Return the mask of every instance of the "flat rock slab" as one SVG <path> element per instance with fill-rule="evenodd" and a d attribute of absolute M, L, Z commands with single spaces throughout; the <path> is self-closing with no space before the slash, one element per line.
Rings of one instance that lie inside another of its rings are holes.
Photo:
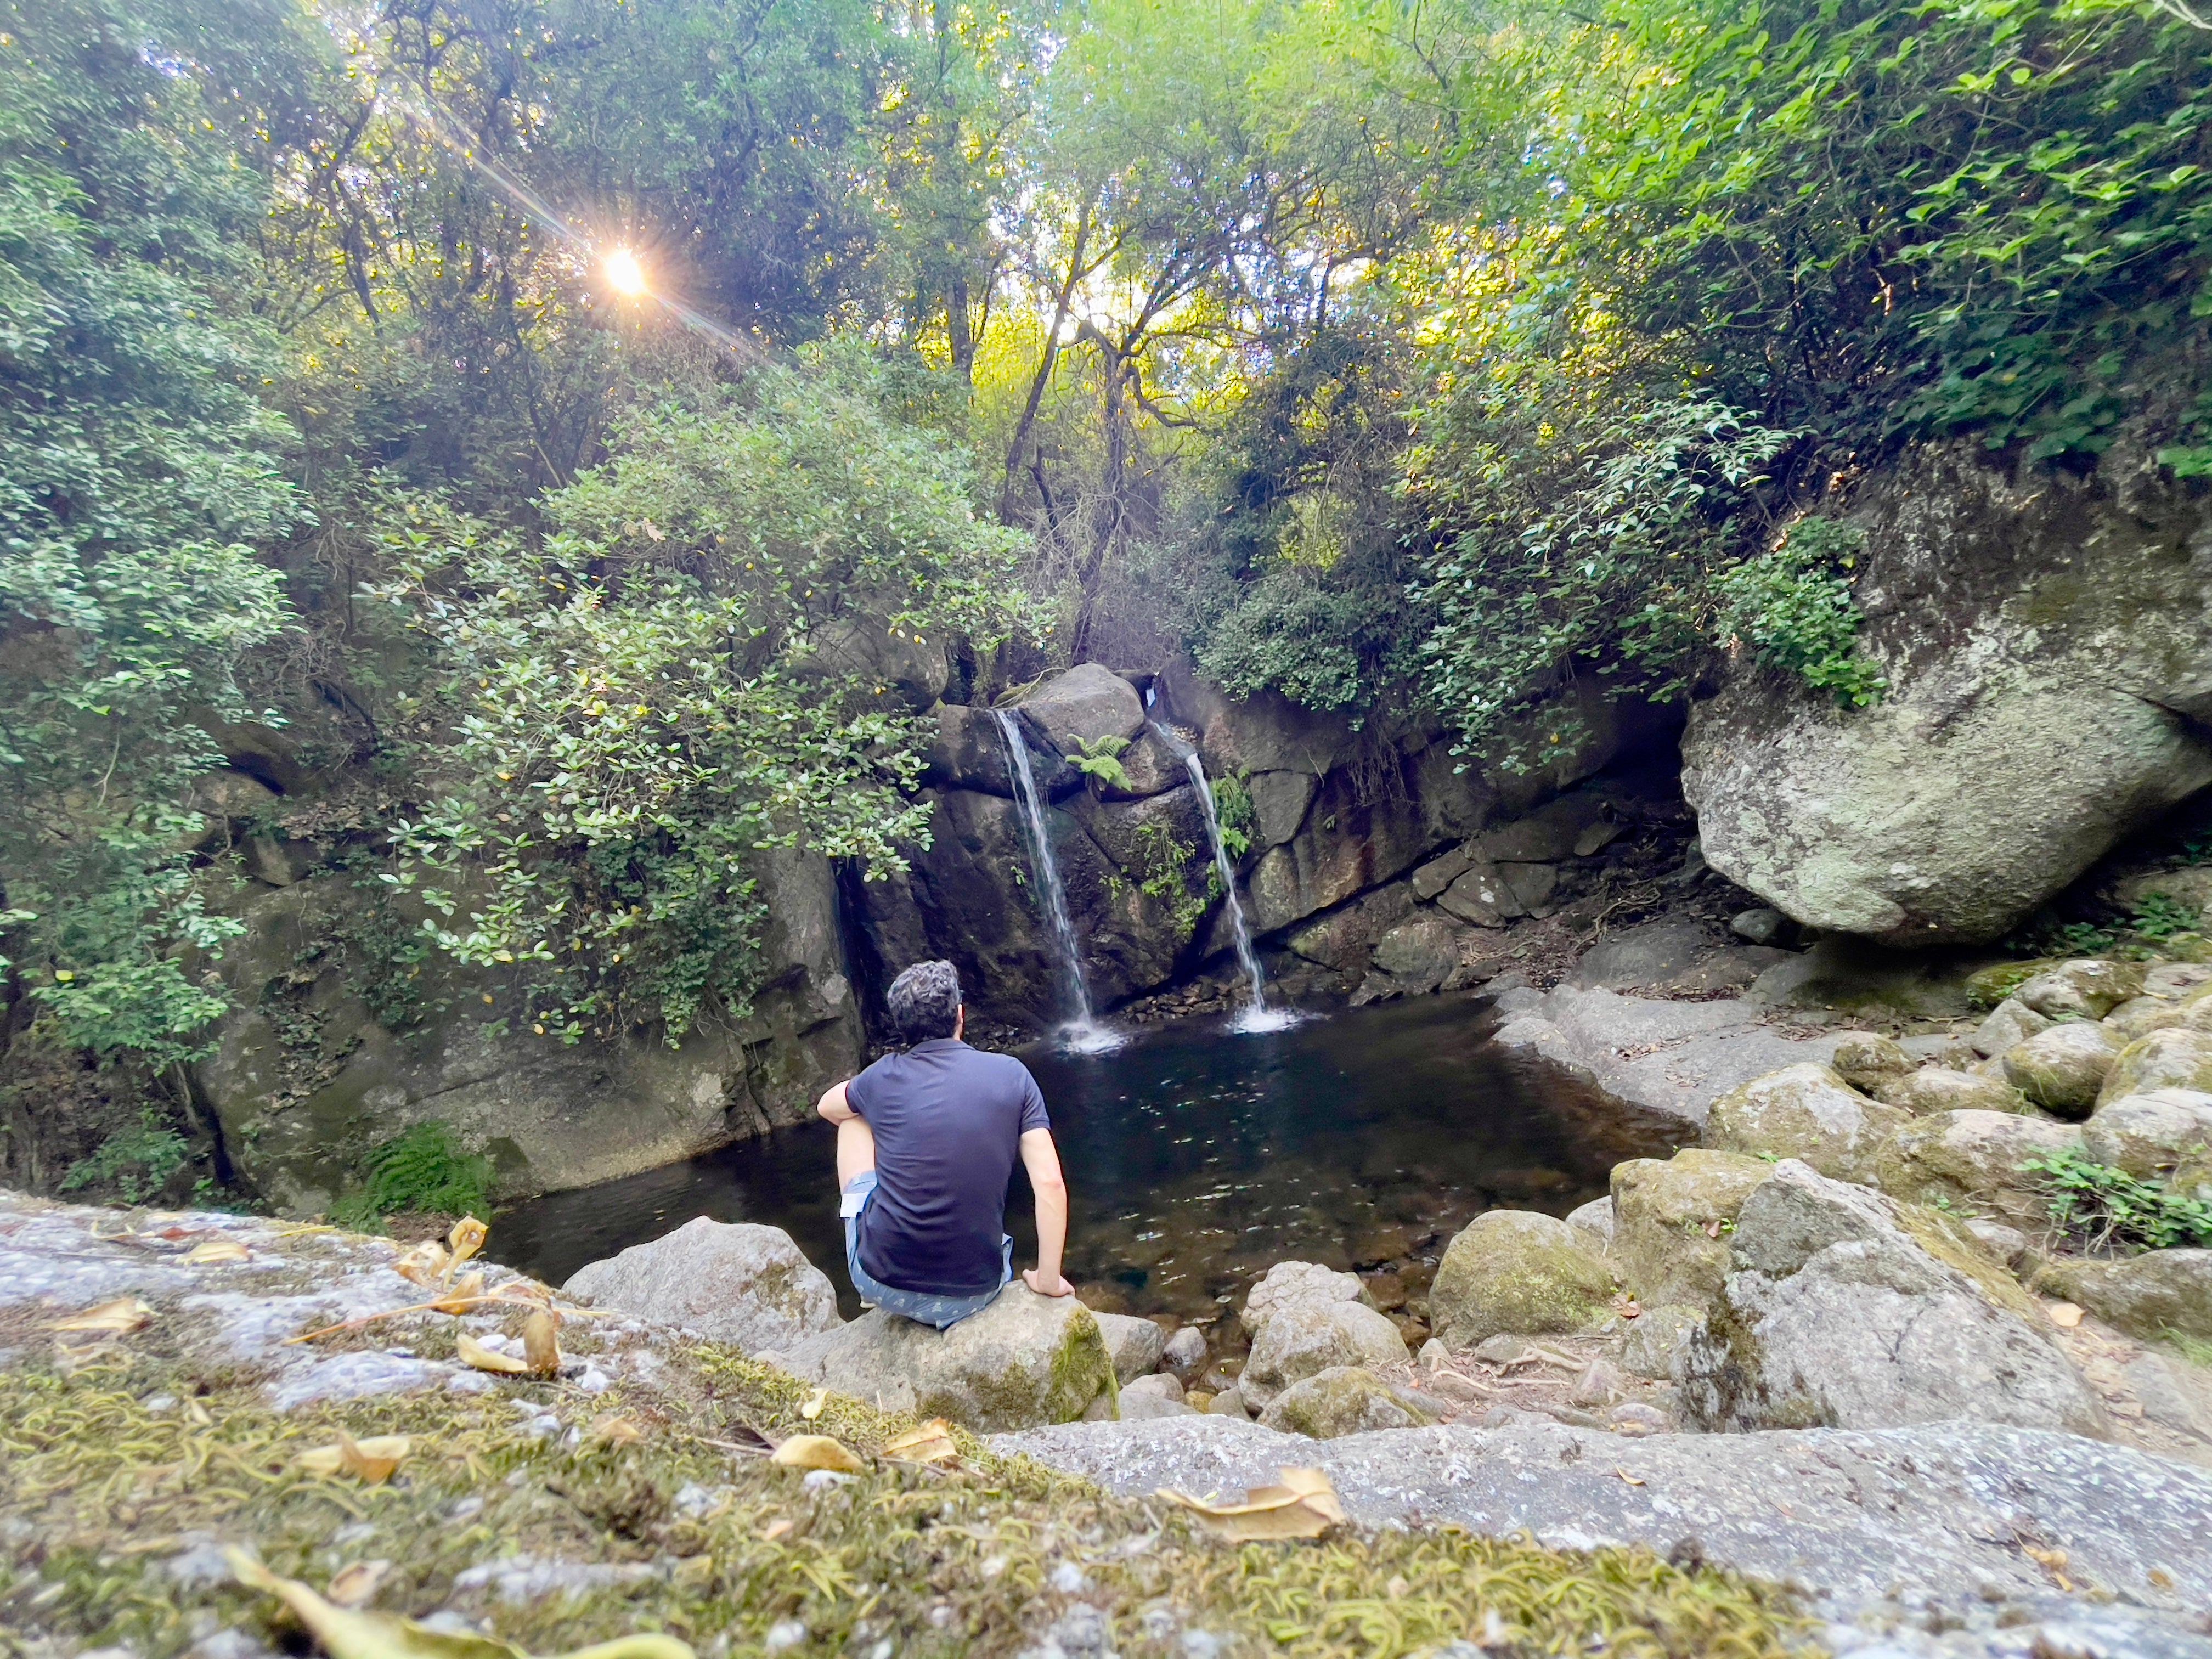
<path fill-rule="evenodd" d="M 2212 1473 L 2066 1433 L 1955 1422 L 1875 1431 L 1820 1430 L 1632 1439 L 1561 1425 L 1381 1431 L 1320 1442 L 1222 1416 L 1071 1425 L 996 1437 L 993 1444 L 1133 1495 L 1167 1486 L 1199 1495 L 1272 1484 L 1284 1465 L 1324 1469 L 1354 1521 L 1372 1526 L 1452 1522 L 1492 1536 L 1528 1530 L 1548 1546 L 1577 1548 L 1638 1543 L 1662 1553 L 1679 1551 L 1802 1589 L 1819 1614 L 1863 1642 L 1863 1631 L 1933 1623 L 1951 1632 L 1941 1646 L 1901 1645 L 1899 1652 L 2212 1656 L 2203 1610 L 2212 1606 Z M 2064 1573 L 2080 1595 L 2062 1593 L 2028 1549 L 2065 1552 Z M 2103 1646 L 2059 1645 L 2063 1631 L 2094 1629 Z"/>
<path fill-rule="evenodd" d="M 1549 993 L 1517 989 L 1500 995 L 1496 1008 L 1505 1018 L 1494 1039 L 1502 1048 L 1564 1072 L 1595 1092 L 1617 1117 L 1611 1139 L 1640 1155 L 1695 1141 L 1713 1100 L 1745 1082 L 1795 1064 L 1832 1061 L 1836 1036 L 1793 1037 L 1760 1020 L 1770 1010 L 1742 1000 L 1668 1001 L 1564 984 Z"/>

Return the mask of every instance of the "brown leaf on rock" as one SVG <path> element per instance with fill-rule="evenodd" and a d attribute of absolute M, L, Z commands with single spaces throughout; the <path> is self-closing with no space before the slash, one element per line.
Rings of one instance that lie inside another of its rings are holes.
<path fill-rule="evenodd" d="M 826 1387 L 817 1387 L 800 1407 L 800 1414 L 803 1419 L 811 1421 L 818 1419 L 826 1405 L 830 1391 Z"/>
<path fill-rule="evenodd" d="M 501 1375 L 526 1375 L 532 1370 L 528 1361 L 494 1351 L 465 1331 L 457 1337 L 456 1355 L 465 1364 L 477 1370 Z"/>
<path fill-rule="evenodd" d="M 959 1452 L 951 1437 L 951 1425 L 943 1418 L 934 1418 L 893 1438 L 882 1448 L 882 1455 L 892 1460 L 932 1465 L 957 1461 Z"/>
<path fill-rule="evenodd" d="M 297 1466 L 311 1473 L 329 1474 L 342 1472 L 354 1475 L 368 1485 L 380 1485 L 387 1480 L 411 1451 L 411 1439 L 404 1436 L 374 1437 L 358 1442 L 342 1431 L 338 1443 L 301 1453 L 294 1460 Z"/>
<path fill-rule="evenodd" d="M 244 1244 L 234 1239 L 218 1237 L 204 1242 L 185 1254 L 181 1259 L 185 1265 L 210 1265 L 225 1262 L 244 1261 L 250 1259 L 250 1253 Z"/>
<path fill-rule="evenodd" d="M 328 1587 L 328 1599 L 339 1607 L 350 1609 L 361 1607 L 373 1598 L 376 1590 L 391 1570 L 392 1563 L 387 1559 L 380 1559 L 349 1565 L 332 1577 Z"/>
<path fill-rule="evenodd" d="M 635 1443 L 642 1437 L 642 1430 L 634 1419 L 618 1413 L 605 1413 L 593 1419 L 590 1426 L 590 1432 L 592 1437 L 614 1444 Z"/>
<path fill-rule="evenodd" d="M 542 1308 L 526 1319 L 522 1335 L 526 1364 L 532 1372 L 543 1377 L 557 1374 L 562 1364 L 557 1339 L 560 1316 L 550 1308 Z"/>
<path fill-rule="evenodd" d="M 150 1322 L 155 1316 L 154 1310 L 141 1299 L 126 1297 L 109 1301 L 66 1320 L 58 1322 L 47 1328 L 53 1332 L 123 1334 L 135 1332 Z"/>
<path fill-rule="evenodd" d="M 2082 1308 L 2070 1303 L 2062 1302 L 2047 1305 L 2046 1313 L 2051 1323 L 2062 1328 L 2072 1329 L 2079 1326 L 2084 1316 Z"/>
<path fill-rule="evenodd" d="M 226 1552 L 234 1574 L 240 1583 L 282 1599 L 333 1659 L 530 1659 L 521 1648 L 490 1637 L 434 1630 L 391 1614 L 353 1611 L 333 1603 L 300 1582 L 281 1577 L 234 1548 Z M 684 1643 L 661 1634 L 635 1634 L 577 1650 L 563 1659 L 694 1659 L 693 1650 Z"/>
<path fill-rule="evenodd" d="M 482 1248 L 489 1232 L 488 1224 L 470 1214 L 457 1222 L 448 1234 L 447 1243 L 452 1255 L 444 1270 L 448 1277 L 464 1262 L 476 1255 Z"/>
<path fill-rule="evenodd" d="M 797 1435 L 784 1441 L 775 1451 L 771 1462 L 790 1467 L 851 1473 L 864 1473 L 866 1466 L 857 1455 L 832 1437 L 816 1435 Z"/>
<path fill-rule="evenodd" d="M 2074 1587 L 2064 1570 L 2069 1563 L 2069 1554 L 2063 1549 L 2044 1549 L 2033 1545 L 2022 1544 L 2024 1553 L 2040 1565 L 2057 1589 L 2071 1594 Z"/>
<path fill-rule="evenodd" d="M 427 1288 L 441 1282 L 448 1269 L 449 1257 L 446 1248 L 436 1240 L 424 1240 L 404 1253 L 394 1264 L 394 1270 L 409 1281 Z"/>
<path fill-rule="evenodd" d="M 484 1297 L 484 1274 L 479 1271 L 465 1275 L 456 1281 L 448 1292 L 429 1304 L 432 1310 L 457 1315 L 473 1310 L 476 1302 Z"/>
<path fill-rule="evenodd" d="M 1215 1504 L 1168 1488 L 1159 1488 L 1157 1496 L 1188 1509 L 1237 1542 L 1316 1538 L 1346 1518 L 1327 1474 L 1317 1469 L 1283 1468 L 1281 1485 L 1251 1489 L 1242 1504 Z"/>

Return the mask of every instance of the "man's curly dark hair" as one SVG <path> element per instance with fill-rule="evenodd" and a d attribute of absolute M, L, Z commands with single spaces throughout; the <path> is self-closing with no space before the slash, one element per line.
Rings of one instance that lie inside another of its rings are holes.
<path fill-rule="evenodd" d="M 962 1002 L 961 989 L 956 968 L 950 961 L 933 960 L 914 964 L 899 974 L 889 987 L 886 1000 L 889 1019 L 899 1039 L 909 1046 L 932 1039 L 953 1037 Z"/>

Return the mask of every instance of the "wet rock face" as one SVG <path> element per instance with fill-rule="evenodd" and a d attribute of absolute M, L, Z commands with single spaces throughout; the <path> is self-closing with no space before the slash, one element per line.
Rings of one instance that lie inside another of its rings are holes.
<path fill-rule="evenodd" d="M 2102 1407 L 2030 1309 L 1992 1291 L 2002 1281 L 1995 1271 L 1977 1277 L 1929 1251 L 1889 1200 L 1864 1188 L 1828 1180 L 1788 1159 L 1746 1204 L 1736 1222 L 1736 1265 L 1702 1328 L 1688 1336 L 1674 1364 L 1686 1420 L 1706 1430 L 1832 1427 L 1869 1428 L 1960 1418 L 2095 1435 L 2105 1428 Z"/>
<path fill-rule="evenodd" d="M 1113 1363 L 1095 1316 L 1072 1297 L 1041 1297 L 1017 1280 L 984 1310 L 941 1332 L 881 1310 L 766 1357 L 792 1374 L 893 1411 L 941 1417 L 982 1433 L 1073 1421 L 1113 1385 Z"/>
<path fill-rule="evenodd" d="M 504 1200 L 596 1183 L 680 1160 L 806 1117 L 821 1090 L 859 1068 L 861 1027 L 836 933 L 830 868 L 818 857 L 778 852 L 766 856 L 763 885 L 773 911 L 764 945 L 771 976 L 746 1021 L 703 1023 L 672 1051 L 656 1033 L 570 1046 L 532 1033 L 507 987 L 434 957 L 408 982 L 414 1004 L 398 1014 L 378 993 L 376 965 L 354 943 L 376 919 L 349 875 L 317 875 L 252 896 L 242 915 L 247 932 L 227 948 L 221 966 L 234 1001 L 214 1054 L 194 1067 L 195 1085 L 216 1114 L 239 1174 L 280 1212 L 320 1212 L 361 1183 L 362 1154 L 414 1124 L 434 1118 L 451 1125 L 463 1146 L 494 1158 L 495 1197 Z"/>
<path fill-rule="evenodd" d="M 582 1304 L 613 1308 L 634 1316 L 696 1330 L 711 1340 L 729 1343 L 747 1352 L 788 1348 L 804 1339 L 840 1328 L 835 1287 L 781 1229 L 754 1224 L 724 1224 L 700 1216 L 661 1237 L 585 1266 L 568 1279 L 564 1292 Z"/>
<path fill-rule="evenodd" d="M 1869 618 L 1861 640 L 1888 674 L 1890 692 L 1872 708 L 1842 712 L 1828 696 L 1762 673 L 1742 672 L 1716 697 L 1693 705 L 1685 749 L 1684 790 L 1698 810 L 1705 855 L 1722 872 L 1802 922 L 1905 945 L 2000 939 L 2125 835 L 2212 780 L 2212 751 L 2198 723 L 2212 710 L 2212 566 L 2197 553 L 2207 513 L 2185 486 L 2164 483 L 2142 454 L 2117 447 L 2086 481 L 2027 468 L 2009 476 L 1965 443 L 1923 447 L 1863 489 L 1850 518 L 1867 533 L 1856 593 Z"/>

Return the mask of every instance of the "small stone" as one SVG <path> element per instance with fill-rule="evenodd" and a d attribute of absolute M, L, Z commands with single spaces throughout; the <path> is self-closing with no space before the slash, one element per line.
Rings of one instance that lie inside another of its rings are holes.
<path fill-rule="evenodd" d="M 2053 1022 L 2013 997 L 2005 999 L 1982 1023 L 1970 1041 L 1972 1048 L 1984 1057 L 1996 1057 L 2051 1025 Z"/>
<path fill-rule="evenodd" d="M 2085 958 L 2068 961 L 2039 973 L 2019 985 L 2012 998 L 2049 1020 L 2061 1020 L 2069 1016 L 2082 1020 L 2100 1020 L 2115 1007 L 2142 993 L 2147 972 L 2144 964 Z"/>
<path fill-rule="evenodd" d="M 1162 1372 L 1136 1378 L 1121 1386 L 1119 1395 L 1125 1405 L 1133 1398 L 1154 1397 L 1182 1403 L 1187 1396 L 1181 1381 L 1170 1373 Z"/>
<path fill-rule="evenodd" d="M 1609 1195 L 1578 1206 L 1565 1218 L 1568 1224 L 1586 1234 L 1591 1248 L 1602 1251 L 1611 1247 L 1614 1230 L 1614 1215 L 1612 1200 Z"/>
<path fill-rule="evenodd" d="M 1664 1432 L 1669 1428 L 1669 1421 L 1666 1414 L 1656 1407 L 1644 1402 L 1629 1401 L 1614 1406 L 1607 1415 L 1607 1422 L 1614 1432 L 1635 1437 Z"/>
<path fill-rule="evenodd" d="M 1079 1593 L 1088 1586 L 1088 1577 L 1079 1565 L 1071 1561 L 1063 1561 L 1054 1567 L 1047 1578 L 1051 1588 L 1061 1594 L 1072 1595 Z"/>
<path fill-rule="evenodd" d="M 1204 1408 L 1207 1414 L 1220 1415 L 1249 1420 L 1252 1415 L 1243 1398 L 1241 1389 L 1235 1384 L 1211 1396 Z"/>
<path fill-rule="evenodd" d="M 1185 1326 L 1169 1337 L 1163 1349 L 1161 1362 L 1164 1367 L 1187 1383 L 1204 1368 L 1208 1356 L 1207 1344 L 1202 1331 L 1194 1326 Z"/>
<path fill-rule="evenodd" d="M 1626 1387 L 1619 1372 L 1603 1359 L 1592 1359 L 1575 1383 L 1569 1395 L 1570 1403 L 1583 1407 L 1608 1407 L 1619 1401 Z"/>
<path fill-rule="evenodd" d="M 1358 1367 L 1334 1367 L 1300 1381 L 1276 1395 L 1260 1417 L 1262 1426 L 1322 1439 L 1378 1430 L 1419 1427 L 1426 1420 L 1373 1374 Z"/>
<path fill-rule="evenodd" d="M 1728 925 L 1731 933 L 1753 945 L 1768 945 L 1774 944 L 1786 925 L 1786 918 L 1778 911 L 1765 906 L 1741 912 L 1730 918 Z"/>
<path fill-rule="evenodd" d="M 2031 1248 L 2031 1242 L 2027 1234 L 2017 1229 L 1988 1218 L 1976 1218 L 1965 1221 L 1966 1231 L 1994 1256 L 2008 1267 L 2017 1266 Z"/>
<path fill-rule="evenodd" d="M 1530 1357 L 1532 1351 L 1528 1344 L 1516 1336 L 1501 1334 L 1490 1336 L 1475 1346 L 1470 1352 L 1470 1357 L 1485 1364 L 1499 1366 L 1512 1364 Z"/>
<path fill-rule="evenodd" d="M 1164 1354 L 1166 1337 L 1160 1326 L 1150 1319 L 1094 1311 L 1093 1316 L 1098 1325 L 1118 1381 L 1125 1383 L 1155 1370 Z"/>
<path fill-rule="evenodd" d="M 1435 1370 L 1447 1364 L 1449 1358 L 1449 1352 L 1441 1341 L 1432 1337 L 1423 1343 L 1417 1356 L 1419 1362 L 1430 1370 Z"/>
<path fill-rule="evenodd" d="M 1877 1033 L 1848 1030 L 1838 1034 L 1832 1067 L 1847 1084 L 1862 1090 L 1869 1089 L 1885 1078 L 1906 1073 L 1915 1069 L 1915 1062 L 1896 1041 Z"/>

